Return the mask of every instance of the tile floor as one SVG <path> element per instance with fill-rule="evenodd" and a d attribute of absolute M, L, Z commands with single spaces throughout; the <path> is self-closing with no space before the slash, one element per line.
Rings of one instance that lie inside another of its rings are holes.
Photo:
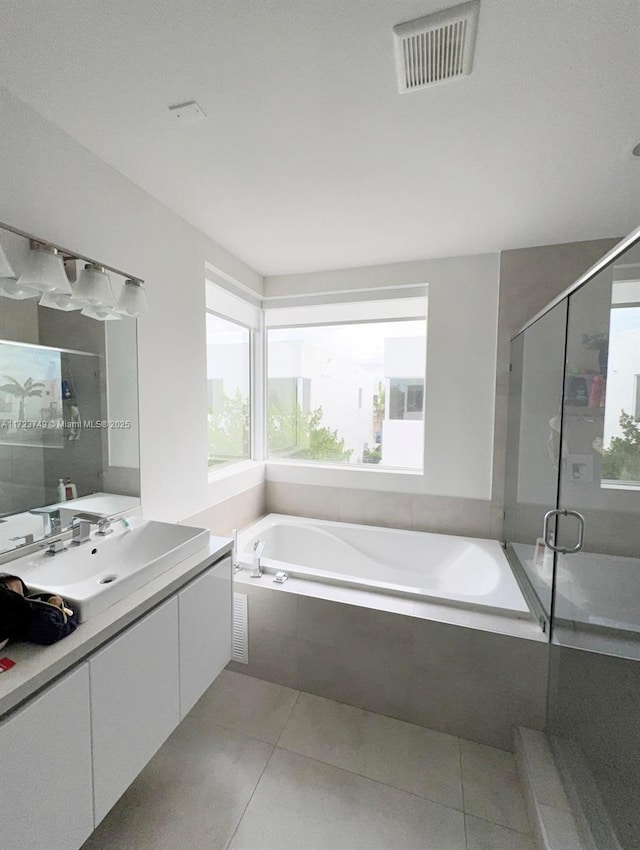
<path fill-rule="evenodd" d="M 224 671 L 84 845 L 83 850 L 280 850 L 488 850 L 535 850 L 512 754 L 240 674 Z"/>

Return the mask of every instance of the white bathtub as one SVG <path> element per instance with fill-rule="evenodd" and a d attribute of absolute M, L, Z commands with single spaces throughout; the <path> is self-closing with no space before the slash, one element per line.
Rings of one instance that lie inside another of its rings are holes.
<path fill-rule="evenodd" d="M 261 562 L 264 572 L 271 573 L 282 570 L 291 576 L 397 594 L 487 610 L 516 617 L 529 617 L 529 609 L 498 541 L 334 522 L 274 514 L 270 514 L 247 528 L 239 535 L 237 559 L 242 568 L 250 568 L 254 544 L 258 540 L 266 542 Z"/>

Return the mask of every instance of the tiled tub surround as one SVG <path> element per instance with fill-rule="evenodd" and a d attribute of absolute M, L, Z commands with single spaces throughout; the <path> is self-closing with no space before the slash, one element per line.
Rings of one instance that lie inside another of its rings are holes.
<path fill-rule="evenodd" d="M 261 483 L 226 499 L 184 520 L 184 524 L 208 528 L 213 534 L 223 536 L 231 536 L 233 530 L 242 528 L 264 515 L 266 511 L 265 500 L 265 484 Z"/>
<path fill-rule="evenodd" d="M 514 617 L 530 618 L 530 610 L 498 541 L 305 518 L 271 514 L 244 530 L 238 539 L 237 562 L 251 569 L 254 549 L 260 543 L 265 544 L 261 564 L 268 572 L 286 571 L 289 576 L 307 577 L 342 586 L 348 586 L 475 608 Z"/>
<path fill-rule="evenodd" d="M 464 535 L 485 538 L 497 538 L 493 528 L 496 519 L 492 513 L 491 502 L 487 500 L 461 498 L 404 492 L 394 492 L 369 489 L 318 485 L 273 481 L 267 478 L 265 496 L 265 512 L 317 518 L 333 521 L 348 522 L 402 529 Z"/>
<path fill-rule="evenodd" d="M 231 662 L 229 669 L 262 679 L 505 750 L 512 750 L 514 729 L 520 725 L 539 730 L 544 727 L 548 646 L 534 621 L 506 617 L 294 578 L 281 585 L 274 585 L 271 574 L 252 580 L 245 568 L 235 575 L 235 592 L 248 596 L 249 664 Z"/>

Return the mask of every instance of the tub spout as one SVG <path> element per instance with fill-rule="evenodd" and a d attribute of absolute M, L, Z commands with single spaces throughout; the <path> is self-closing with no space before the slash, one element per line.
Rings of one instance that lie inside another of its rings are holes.
<path fill-rule="evenodd" d="M 262 571 L 261 558 L 267 542 L 258 540 L 254 544 L 252 563 L 252 568 L 250 573 L 250 577 L 262 577 Z"/>

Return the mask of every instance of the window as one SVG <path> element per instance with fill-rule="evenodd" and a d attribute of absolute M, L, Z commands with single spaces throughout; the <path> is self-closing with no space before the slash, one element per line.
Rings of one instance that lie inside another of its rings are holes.
<path fill-rule="evenodd" d="M 589 407 L 604 407 L 604 430 L 602 444 L 602 487 L 640 490 L 640 279 L 626 279 L 613 282 L 609 330 L 606 340 L 604 375 L 592 377 L 592 388 L 598 378 L 598 395 L 592 399 L 593 388 L 590 392 Z M 637 269 L 628 269 L 637 275 Z"/>
<path fill-rule="evenodd" d="M 208 416 L 208 468 L 250 458 L 250 331 L 240 325 L 209 313 L 206 317 L 207 345 Z"/>
<path fill-rule="evenodd" d="M 413 378 L 404 379 L 392 378 L 390 382 L 390 405 L 389 418 L 397 420 L 414 419 L 423 419 L 424 392 L 424 381 Z"/>
<path fill-rule="evenodd" d="M 221 278 L 218 282 L 206 279 L 206 351 L 207 373 L 207 463 L 209 471 L 213 472 L 228 465 L 249 459 L 253 456 L 252 448 L 255 436 L 252 432 L 254 419 L 252 378 L 255 372 L 253 359 L 259 346 L 254 345 L 254 336 L 259 332 L 261 315 L 258 302 L 231 282 Z M 212 278 L 219 279 L 212 273 Z"/>
<path fill-rule="evenodd" d="M 395 301 L 375 311 L 366 303 L 330 305 L 292 309 L 280 308 L 267 313 L 267 458 L 294 461 L 339 463 L 353 465 L 375 464 L 385 468 L 422 469 L 424 433 L 424 390 L 426 351 L 426 298 L 406 298 L 399 309 Z M 322 319 L 332 313 L 347 318 L 375 312 L 390 315 L 395 319 L 323 323 Z M 394 318 L 398 311 L 409 317 Z"/>

